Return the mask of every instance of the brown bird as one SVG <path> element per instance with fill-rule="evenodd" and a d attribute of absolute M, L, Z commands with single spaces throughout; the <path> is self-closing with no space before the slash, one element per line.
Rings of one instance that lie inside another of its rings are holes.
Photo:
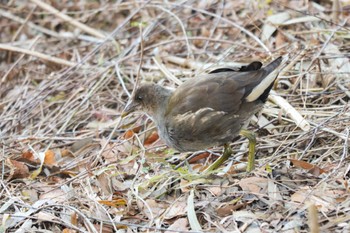
<path fill-rule="evenodd" d="M 250 118 L 262 108 L 267 98 L 277 76 L 278 68 L 283 60 L 281 56 L 263 68 L 261 62 L 254 62 L 236 71 L 229 68 L 222 68 L 214 70 L 207 74 L 201 75 L 186 81 L 175 90 L 171 90 L 156 84 L 144 84 L 138 87 L 133 94 L 129 103 L 124 110 L 123 116 L 135 111 L 143 111 L 150 115 L 158 127 L 159 135 L 169 147 L 172 147 L 181 152 L 203 150 L 218 145 L 225 145 L 224 155 L 209 167 L 207 171 L 214 170 L 224 162 L 233 151 L 226 145 L 240 134 L 249 139 L 249 153 L 247 170 L 251 171 L 254 166 L 255 142 L 255 137 L 253 133 L 244 129 L 249 122 Z"/>

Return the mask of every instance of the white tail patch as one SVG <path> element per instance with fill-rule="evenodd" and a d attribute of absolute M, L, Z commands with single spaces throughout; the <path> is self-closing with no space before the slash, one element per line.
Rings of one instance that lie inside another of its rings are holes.
<path fill-rule="evenodd" d="M 281 70 L 282 65 L 288 60 L 288 55 L 284 55 L 281 63 L 278 67 L 261 81 L 251 92 L 246 98 L 247 102 L 252 102 L 259 98 L 264 92 L 271 84 L 275 79 L 278 74 Z"/>

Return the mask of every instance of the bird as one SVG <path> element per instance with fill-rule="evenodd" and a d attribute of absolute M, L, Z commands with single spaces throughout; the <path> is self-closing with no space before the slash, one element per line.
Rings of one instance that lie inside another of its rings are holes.
<path fill-rule="evenodd" d="M 262 68 L 262 62 L 256 61 L 237 70 L 228 67 L 218 68 L 190 79 L 178 86 L 175 90 L 153 83 L 145 83 L 138 86 L 133 93 L 122 114 L 122 118 L 132 112 L 139 111 L 147 113 L 156 124 L 160 138 L 169 146 L 181 152 L 193 152 L 210 148 L 216 146 L 224 145 L 223 155 L 204 171 L 208 172 L 215 170 L 228 159 L 232 152 L 228 144 L 240 135 L 248 138 L 249 146 L 247 172 L 253 171 L 254 167 L 255 146 L 256 144 L 255 133 L 245 130 L 252 116 L 261 110 L 278 75 L 283 59 L 282 55 Z"/>

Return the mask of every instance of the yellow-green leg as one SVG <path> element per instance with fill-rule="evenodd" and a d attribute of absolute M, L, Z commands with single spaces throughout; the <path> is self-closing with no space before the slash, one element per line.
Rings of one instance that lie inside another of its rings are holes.
<path fill-rule="evenodd" d="M 242 129 L 239 134 L 245 137 L 249 140 L 249 144 L 248 159 L 246 172 L 250 172 L 254 169 L 255 159 L 255 154 L 256 138 L 254 133 L 250 131 Z M 225 144 L 224 147 L 223 155 L 219 158 L 204 171 L 204 173 L 207 173 L 216 169 L 220 166 L 232 155 L 232 151 L 231 147 L 227 144 Z"/>
<path fill-rule="evenodd" d="M 205 169 L 204 173 L 207 173 L 216 169 L 221 165 L 232 155 L 232 151 L 231 147 L 227 144 L 224 144 L 224 148 L 223 155 L 221 156 L 213 163 L 207 168 Z"/>
<path fill-rule="evenodd" d="M 239 134 L 245 137 L 249 140 L 249 144 L 248 159 L 246 171 L 249 172 L 250 172 L 254 169 L 255 161 L 255 151 L 256 141 L 256 137 L 254 133 L 250 131 L 242 129 Z"/>

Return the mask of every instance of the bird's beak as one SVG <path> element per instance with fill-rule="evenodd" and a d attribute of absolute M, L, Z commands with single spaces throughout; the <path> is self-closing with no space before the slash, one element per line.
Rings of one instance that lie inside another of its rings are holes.
<path fill-rule="evenodd" d="M 139 105 L 139 104 L 136 103 L 132 101 L 128 103 L 124 109 L 121 115 L 122 118 L 126 117 L 126 116 L 135 111 L 136 111 Z"/>

